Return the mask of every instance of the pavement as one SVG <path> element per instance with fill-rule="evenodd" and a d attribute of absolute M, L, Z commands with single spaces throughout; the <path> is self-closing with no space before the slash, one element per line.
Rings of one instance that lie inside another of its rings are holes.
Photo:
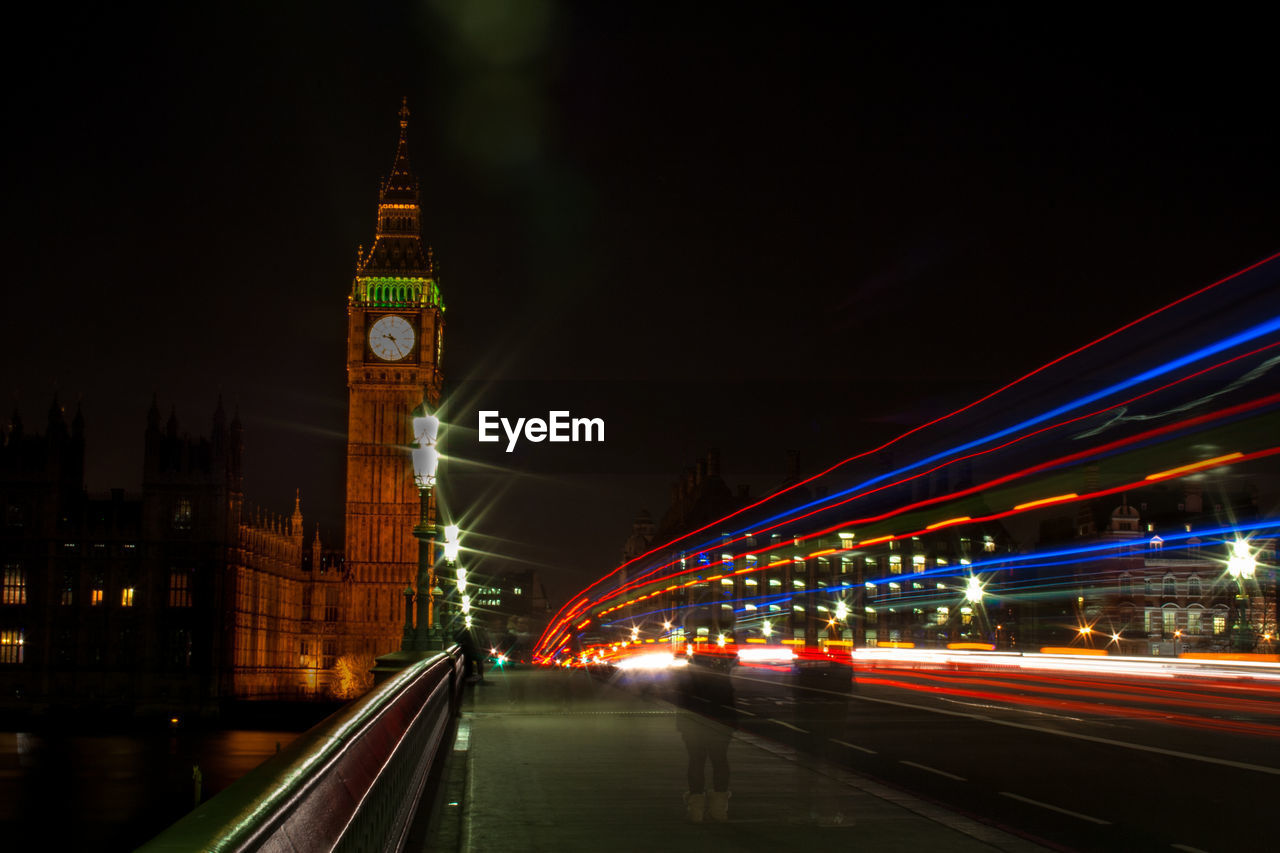
<path fill-rule="evenodd" d="M 418 850 L 518 853 L 522 851 L 740 851 L 804 849 L 814 845 L 855 846 L 864 851 L 1040 851 L 1044 847 L 758 734 L 735 729 L 729 746 L 730 784 L 729 820 L 724 823 L 689 823 L 681 797 L 686 788 L 687 753 L 676 723 L 677 710 L 656 691 L 632 682 L 627 690 L 582 671 L 513 670 L 489 672 L 487 683 L 470 688 L 439 797 L 423 807 L 439 810 L 423 840 L 413 839 Z"/>

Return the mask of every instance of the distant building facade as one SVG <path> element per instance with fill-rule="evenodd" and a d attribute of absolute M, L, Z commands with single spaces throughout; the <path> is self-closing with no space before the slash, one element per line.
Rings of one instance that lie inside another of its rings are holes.
<path fill-rule="evenodd" d="M 176 415 L 163 425 L 154 401 L 146 422 L 142 494 L 90 497 L 84 490 L 84 419 L 78 411 L 69 426 L 55 400 L 44 434 L 28 433 L 15 412 L 0 442 L 0 567 L 0 702 L 28 707 L 76 704 L 122 708 L 196 708 L 240 698 L 292 699 L 328 695 L 338 651 L 338 607 L 344 588 L 341 557 L 323 550 L 318 533 L 307 543 L 299 497 L 290 518 L 246 509 L 242 489 L 243 434 L 238 417 L 228 422 L 219 402 L 208 439 L 180 435 Z"/>

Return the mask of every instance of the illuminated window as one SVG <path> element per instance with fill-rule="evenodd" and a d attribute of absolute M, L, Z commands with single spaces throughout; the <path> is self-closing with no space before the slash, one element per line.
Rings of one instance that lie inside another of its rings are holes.
<path fill-rule="evenodd" d="M 913 567 L 913 572 L 917 573 L 921 573 L 925 571 L 925 567 L 926 557 L 920 554 L 915 554 L 912 559 Z"/>
<path fill-rule="evenodd" d="M 1213 615 L 1213 634 L 1221 634 L 1225 632 L 1226 628 L 1226 615 Z"/>
<path fill-rule="evenodd" d="M 890 597 L 901 597 L 901 585 L 896 582 L 891 582 L 889 585 L 890 592 L 889 593 Z"/>
<path fill-rule="evenodd" d="M 96 587 L 91 590 L 91 606 L 100 606 L 103 602 L 104 592 L 101 587 Z"/>
<path fill-rule="evenodd" d="M 26 592 L 25 573 L 23 569 L 16 565 L 11 564 L 4 567 L 2 592 L 0 592 L 0 603 L 7 605 L 21 605 L 26 603 Z"/>
<path fill-rule="evenodd" d="M 992 553 L 996 551 L 996 544 L 992 535 L 983 535 L 983 552 Z"/>
<path fill-rule="evenodd" d="M 25 646 L 24 629 L 0 629 L 0 664 L 23 664 Z"/>
<path fill-rule="evenodd" d="M 902 574 L 902 560 L 900 555 L 891 555 L 889 558 L 889 568 L 890 574 Z"/>
<path fill-rule="evenodd" d="M 191 606 L 190 576 L 186 570 L 175 569 L 170 571 L 169 580 L 168 603 L 170 607 L 178 607 L 185 608 Z"/>
<path fill-rule="evenodd" d="M 182 497 L 177 500 L 174 506 L 172 517 L 172 527 L 176 530 L 190 530 L 192 525 L 192 506 L 190 498 Z"/>
<path fill-rule="evenodd" d="M 124 587 L 121 591 L 121 607 L 132 607 L 134 603 L 134 587 Z"/>

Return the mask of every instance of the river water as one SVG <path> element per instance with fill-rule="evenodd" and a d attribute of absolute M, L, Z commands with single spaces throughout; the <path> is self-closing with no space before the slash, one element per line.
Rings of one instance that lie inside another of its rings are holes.
<path fill-rule="evenodd" d="M 0 845 L 5 850 L 73 849 L 102 851 L 133 850 L 189 811 L 194 803 L 193 766 L 199 765 L 203 777 L 202 800 L 212 796 L 296 738 L 300 732 L 261 730 L 174 730 L 158 727 L 152 730 L 86 734 L 54 730 L 0 732 Z"/>

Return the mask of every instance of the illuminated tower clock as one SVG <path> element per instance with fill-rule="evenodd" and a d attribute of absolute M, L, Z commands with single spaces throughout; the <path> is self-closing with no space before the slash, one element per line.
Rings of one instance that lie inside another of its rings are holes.
<path fill-rule="evenodd" d="M 349 392 L 345 530 L 345 561 L 353 582 L 343 616 L 351 652 L 377 655 L 399 649 L 404 615 L 403 590 L 414 583 L 419 545 L 411 533 L 420 507 L 406 446 L 410 436 L 409 413 L 425 399 L 433 407 L 439 404 L 441 388 L 440 360 L 444 314 L 430 250 L 422 245 L 420 188 L 408 161 L 407 132 L 409 109 L 403 103 L 399 112 L 399 141 L 391 173 L 380 186 L 375 241 L 366 251 L 361 247 L 348 307 L 347 380 Z"/>

